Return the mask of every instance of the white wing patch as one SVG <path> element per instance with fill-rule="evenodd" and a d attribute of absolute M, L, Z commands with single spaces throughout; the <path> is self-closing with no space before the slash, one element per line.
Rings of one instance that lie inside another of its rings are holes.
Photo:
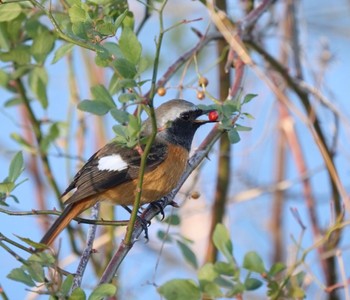
<path fill-rule="evenodd" d="M 105 156 L 100 158 L 98 164 L 98 169 L 102 171 L 121 171 L 125 169 L 127 169 L 128 165 L 122 158 L 119 154 L 112 154 L 114 155 Z"/>

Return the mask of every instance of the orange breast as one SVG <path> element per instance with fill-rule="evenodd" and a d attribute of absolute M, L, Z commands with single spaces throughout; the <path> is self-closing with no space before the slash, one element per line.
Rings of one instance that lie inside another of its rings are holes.
<path fill-rule="evenodd" d="M 141 203 L 147 203 L 158 200 L 167 194 L 173 189 L 175 188 L 186 167 L 189 153 L 183 147 L 171 145 L 168 150 L 168 155 L 164 162 L 162 163 L 153 170 L 149 172 L 145 173 L 144 177 L 141 200 Z M 104 192 L 99 197 L 100 201 L 107 199 L 111 201 L 115 204 L 124 205 L 132 205 L 135 198 L 136 188 L 138 180 L 136 178 L 135 180 L 122 184 L 114 188 Z"/>

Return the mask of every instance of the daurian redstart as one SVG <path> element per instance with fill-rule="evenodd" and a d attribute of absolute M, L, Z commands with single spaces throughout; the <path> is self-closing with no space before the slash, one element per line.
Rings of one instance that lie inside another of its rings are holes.
<path fill-rule="evenodd" d="M 50 245 L 58 235 L 68 224 L 74 218 L 98 202 L 108 200 L 114 204 L 126 206 L 134 204 L 135 192 L 137 184 L 141 158 L 140 151 L 120 146 L 115 142 L 110 142 L 93 155 L 75 176 L 72 182 L 61 196 L 66 198 L 68 193 L 73 193 L 65 202 L 65 209 L 44 236 L 40 243 Z M 141 197 L 141 204 L 149 203 L 158 200 L 175 188 L 186 166 L 192 141 L 196 131 L 201 125 L 213 121 L 209 120 L 199 120 L 198 117 L 207 113 L 188 101 L 176 99 L 165 103 L 155 110 L 158 131 L 147 159 L 147 165 L 145 171 Z M 143 124 L 142 136 L 150 135 L 152 131 L 151 119 L 147 119 Z"/>

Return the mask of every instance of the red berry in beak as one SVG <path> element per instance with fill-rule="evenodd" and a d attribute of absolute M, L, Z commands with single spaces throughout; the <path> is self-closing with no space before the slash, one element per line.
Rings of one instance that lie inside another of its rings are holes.
<path fill-rule="evenodd" d="M 219 115 L 217 111 L 210 111 L 208 115 L 209 120 L 213 122 L 216 121 L 217 121 Z"/>

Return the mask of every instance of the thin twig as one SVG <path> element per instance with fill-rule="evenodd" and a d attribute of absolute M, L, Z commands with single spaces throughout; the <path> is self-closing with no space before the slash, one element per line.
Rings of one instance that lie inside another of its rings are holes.
<path fill-rule="evenodd" d="M 87 236 L 87 241 L 86 246 L 83 252 L 76 272 L 74 278 L 72 289 L 73 290 L 78 287 L 80 287 L 83 276 L 87 265 L 91 255 L 93 252 L 93 243 L 95 238 L 96 230 L 96 224 L 92 224 L 89 228 Z M 99 201 L 92 207 L 91 212 L 91 219 L 96 220 L 98 217 L 100 205 Z"/>

